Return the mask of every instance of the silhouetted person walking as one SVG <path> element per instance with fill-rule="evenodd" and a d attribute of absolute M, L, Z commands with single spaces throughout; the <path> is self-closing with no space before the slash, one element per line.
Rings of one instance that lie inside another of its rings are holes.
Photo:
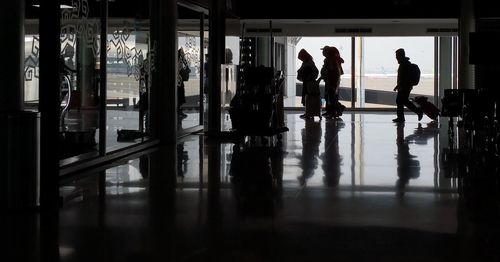
<path fill-rule="evenodd" d="M 396 58 L 399 64 L 397 79 L 397 85 L 394 89 L 397 93 L 396 103 L 397 105 L 397 118 L 393 119 L 393 122 L 405 122 L 404 110 L 404 106 L 405 106 L 417 114 L 419 122 L 422 118 L 423 114 L 422 110 L 418 108 L 409 100 L 409 96 L 411 91 L 413 87 L 412 81 L 412 65 L 409 58 L 405 56 L 405 51 L 401 48 L 396 51 Z"/>

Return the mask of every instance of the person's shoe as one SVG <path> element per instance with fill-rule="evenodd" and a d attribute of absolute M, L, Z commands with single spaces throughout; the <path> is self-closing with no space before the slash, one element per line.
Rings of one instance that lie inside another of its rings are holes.
<path fill-rule="evenodd" d="M 420 121 L 423 117 L 423 113 L 421 110 L 418 114 L 418 121 Z"/>
<path fill-rule="evenodd" d="M 405 119 L 397 118 L 396 118 L 392 120 L 392 122 L 399 123 L 405 122 Z"/>
<path fill-rule="evenodd" d="M 330 114 L 328 112 L 324 112 L 323 114 L 322 112 L 322 116 L 326 116 Z"/>
<path fill-rule="evenodd" d="M 303 119 L 307 117 L 306 114 L 301 114 L 303 115 L 298 116 Z"/>

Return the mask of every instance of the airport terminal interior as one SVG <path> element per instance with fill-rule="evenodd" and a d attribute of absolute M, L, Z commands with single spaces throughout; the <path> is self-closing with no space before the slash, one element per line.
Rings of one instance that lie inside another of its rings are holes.
<path fill-rule="evenodd" d="M 475 0 L 401 0 L 326 2 L 214 0 L 9 0 L 1 18 L 2 47 L 0 113 L 0 222 L 3 257 L 10 261 L 500 261 L 500 96 L 497 76 L 500 72 L 500 12 L 490 2 Z M 419 69 L 404 101 L 404 66 L 407 59 Z M 317 68 L 317 74 L 307 81 L 304 77 L 304 49 Z M 331 61 L 335 61 L 336 87 L 331 87 Z M 404 48 L 403 61 L 397 54 Z"/>

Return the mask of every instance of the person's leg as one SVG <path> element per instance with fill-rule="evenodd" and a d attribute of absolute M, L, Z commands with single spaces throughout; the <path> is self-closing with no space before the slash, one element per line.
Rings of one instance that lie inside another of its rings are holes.
<path fill-rule="evenodd" d="M 329 89 L 327 84 L 325 82 L 325 89 L 324 93 L 325 103 L 325 112 L 321 115 L 325 116 L 328 115 L 329 111 Z"/>
<path fill-rule="evenodd" d="M 332 103 L 332 110 L 334 117 L 338 117 L 342 115 L 341 109 L 339 101 L 338 87 L 336 87 L 333 92 Z"/>
<path fill-rule="evenodd" d="M 405 92 L 402 90 L 398 90 L 396 100 L 397 109 L 396 114 L 397 112 L 397 118 L 392 121 L 398 122 L 396 121 L 405 121 L 404 112 L 404 102 Z"/>
<path fill-rule="evenodd" d="M 306 108 L 306 93 L 307 83 L 308 82 L 304 81 L 302 86 L 301 103 L 304 107 L 305 111 L 301 116 L 300 114 L 300 118 L 305 118 L 306 116 L 307 109 Z"/>
<path fill-rule="evenodd" d="M 407 98 L 404 105 L 418 115 L 418 120 L 421 120 L 423 113 L 422 109 L 418 108 L 415 104 L 408 99 Z"/>
<path fill-rule="evenodd" d="M 405 91 L 405 99 L 401 102 L 403 102 L 405 106 L 418 115 L 418 119 L 419 121 L 422 119 L 423 113 L 422 109 L 417 107 L 413 102 L 409 100 L 410 90 L 408 90 L 407 93 Z"/>
<path fill-rule="evenodd" d="M 335 102 L 335 92 L 334 88 L 330 87 L 328 89 L 328 93 L 326 101 L 326 116 L 333 116 L 334 112 Z"/>

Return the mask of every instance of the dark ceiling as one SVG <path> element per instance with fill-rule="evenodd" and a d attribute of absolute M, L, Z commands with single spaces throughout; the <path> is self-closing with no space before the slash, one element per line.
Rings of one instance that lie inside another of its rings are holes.
<path fill-rule="evenodd" d="M 384 18 L 388 19 L 397 18 L 460 18 L 460 0 L 346 0 L 342 1 L 334 0 L 327 1 L 309 0 L 305 1 L 289 0 L 229 0 L 228 16 L 243 19 L 358 19 Z M 109 0 L 109 17 L 123 17 L 145 19 L 149 17 L 149 0 Z M 495 1 L 485 0 L 475 0 L 475 9 L 476 17 L 500 17 L 500 9 L 496 8 Z M 27 18 L 36 18 L 38 14 L 38 8 L 32 6 L 41 0 L 26 0 Z M 200 6 L 208 9 L 209 0 L 182 0 L 185 6 Z M 179 18 L 194 18 L 199 17 L 198 13 L 184 10 L 179 8 Z M 98 0 L 88 0 L 91 12 L 90 16 L 98 17 Z M 72 0 L 61 0 L 63 4 L 71 5 Z"/>
<path fill-rule="evenodd" d="M 341 19 L 402 18 L 458 18 L 460 9 L 458 5 L 459 1 L 455 0 L 373 0 L 369 1 L 365 0 L 348 0 L 340 1 L 336 0 L 324 1 L 319 1 L 309 0 L 305 1 L 269 0 L 255 0 L 251 1 L 233 0 L 236 13 L 242 18 L 249 19 L 267 19 L 271 18 L 278 19 Z"/>

